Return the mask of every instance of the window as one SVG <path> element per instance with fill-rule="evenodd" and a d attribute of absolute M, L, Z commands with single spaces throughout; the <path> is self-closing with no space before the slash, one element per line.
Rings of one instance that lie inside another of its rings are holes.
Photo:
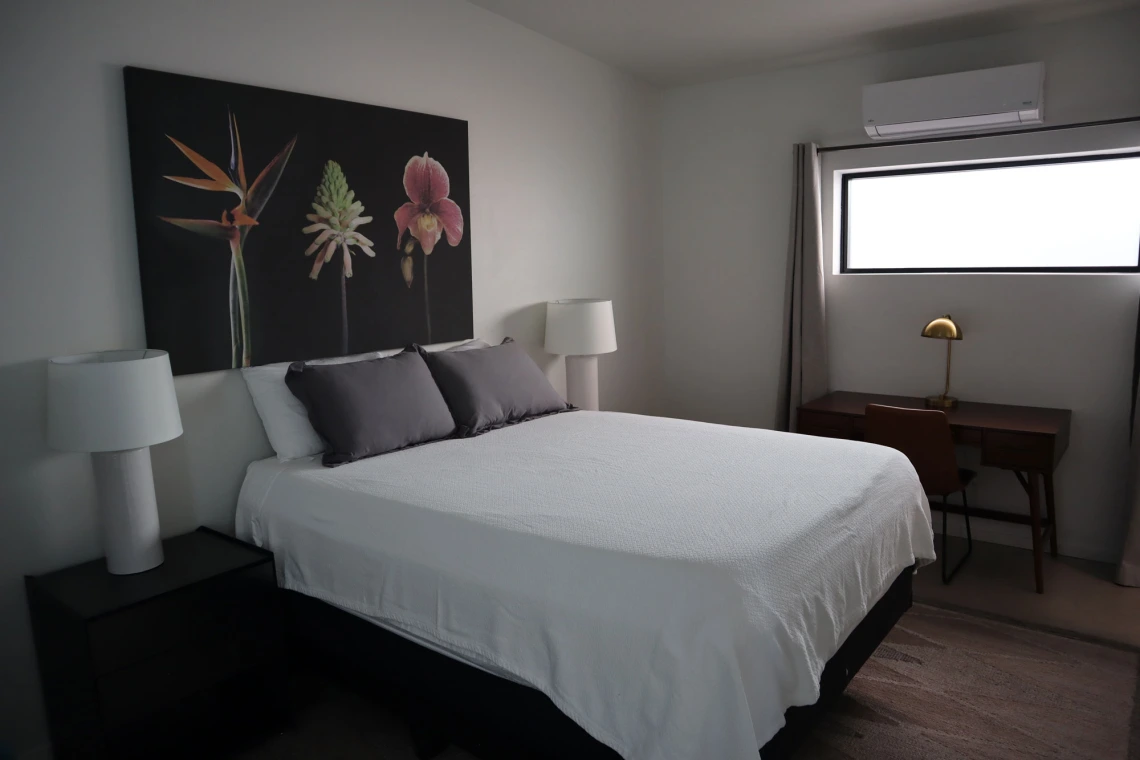
<path fill-rule="evenodd" d="M 1140 152 L 931 167 L 843 174 L 840 243 L 840 272 L 1140 272 Z"/>

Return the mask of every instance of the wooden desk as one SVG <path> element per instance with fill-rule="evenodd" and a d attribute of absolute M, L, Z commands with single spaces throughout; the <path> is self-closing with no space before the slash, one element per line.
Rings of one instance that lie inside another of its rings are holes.
<path fill-rule="evenodd" d="M 946 410 L 956 444 L 981 448 L 981 465 L 1011 470 L 1027 493 L 1029 504 L 1029 515 L 986 509 L 970 508 L 971 516 L 1029 525 L 1032 533 L 1036 590 L 1043 594 L 1043 545 L 1045 537 L 1049 537 L 1051 555 L 1057 556 L 1057 544 L 1053 474 L 1068 446 L 1072 414 L 1070 410 L 970 402 L 960 402 L 958 408 Z M 802 434 L 858 440 L 863 440 L 865 408 L 869 403 L 908 408 L 926 408 L 921 398 L 837 391 L 805 404 L 798 408 L 797 431 Z M 1043 478 L 1045 515 L 1042 515 L 1037 479 L 1039 475 Z M 961 514 L 961 506 L 947 505 L 947 512 Z"/>

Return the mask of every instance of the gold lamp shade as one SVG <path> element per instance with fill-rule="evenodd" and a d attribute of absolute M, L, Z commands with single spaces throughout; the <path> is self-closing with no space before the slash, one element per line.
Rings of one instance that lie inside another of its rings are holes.
<path fill-rule="evenodd" d="M 945 387 L 943 393 L 926 397 L 926 407 L 946 409 L 957 407 L 958 400 L 949 394 L 950 387 L 951 353 L 952 341 L 962 340 L 963 332 L 959 325 L 948 314 L 930 321 L 923 329 L 921 333 L 921 337 L 943 339 L 947 341 L 947 353 Z"/>
<path fill-rule="evenodd" d="M 923 329 L 921 335 L 927 338 L 936 338 L 950 340 L 961 340 L 963 337 L 963 331 L 952 319 L 948 314 L 930 321 Z"/>

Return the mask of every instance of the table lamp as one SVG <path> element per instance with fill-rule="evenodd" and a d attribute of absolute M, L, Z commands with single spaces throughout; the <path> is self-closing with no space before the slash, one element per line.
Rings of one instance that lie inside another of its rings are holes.
<path fill-rule="evenodd" d="M 155 350 L 124 350 L 93 353 L 49 359 L 48 368 L 48 405 L 47 438 L 50 446 L 60 451 L 91 452 L 100 511 L 102 533 L 108 572 L 118 575 L 140 573 L 162 564 L 163 556 L 149 447 L 178 437 L 183 431 L 167 352 Z"/>
<path fill-rule="evenodd" d="M 600 299 L 571 299 L 548 302 L 545 341 L 545 348 L 549 353 L 566 355 L 567 401 L 583 409 L 599 410 L 598 374 L 598 354 L 616 351 L 617 347 L 612 301 Z"/>
<path fill-rule="evenodd" d="M 950 385 L 951 359 L 951 352 L 952 342 L 963 338 L 963 332 L 948 314 L 930 321 L 923 329 L 921 336 L 927 338 L 933 338 L 946 340 L 947 350 L 945 388 L 942 394 L 927 396 L 925 400 L 927 407 L 932 408 L 946 409 L 956 407 L 959 400 L 949 395 Z"/>

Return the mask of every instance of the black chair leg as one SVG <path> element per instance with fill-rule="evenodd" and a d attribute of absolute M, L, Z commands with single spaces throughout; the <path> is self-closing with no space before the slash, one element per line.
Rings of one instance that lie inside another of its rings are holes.
<path fill-rule="evenodd" d="M 961 568 L 972 554 L 972 536 L 968 503 L 966 491 L 964 488 L 961 492 L 963 499 L 963 514 L 965 522 L 967 542 L 967 548 L 966 552 L 951 569 L 947 572 L 947 536 L 947 511 L 943 508 L 942 513 L 943 518 L 942 525 L 942 548 L 941 571 L 943 584 L 949 584 L 955 575 Z M 941 504 L 946 505 L 946 500 L 943 496 Z"/>

